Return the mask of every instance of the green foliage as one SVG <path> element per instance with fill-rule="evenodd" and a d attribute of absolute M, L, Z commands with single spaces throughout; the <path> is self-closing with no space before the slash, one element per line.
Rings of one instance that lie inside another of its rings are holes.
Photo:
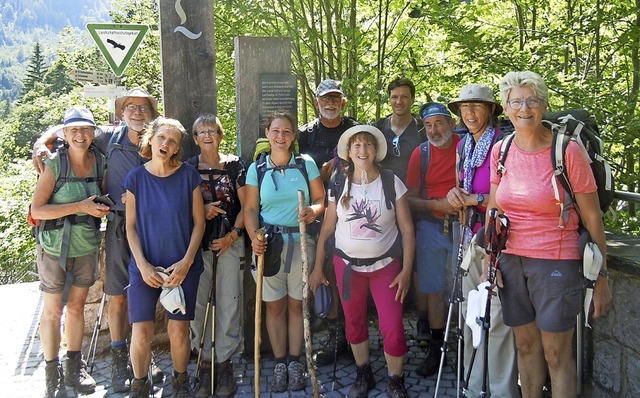
<path fill-rule="evenodd" d="M 36 175 L 30 162 L 26 161 L 20 161 L 9 165 L 2 173 L 0 180 L 0 284 L 32 281 L 37 280 L 37 276 L 33 274 L 35 270 L 35 241 L 31 233 L 31 229 L 27 223 L 26 218 L 27 211 L 36 179 Z"/>
<path fill-rule="evenodd" d="M 37 83 L 42 81 L 46 72 L 47 68 L 45 64 L 44 56 L 42 54 L 39 42 L 36 42 L 34 47 L 33 54 L 30 59 L 29 63 L 27 67 L 27 72 L 26 77 L 23 83 L 23 94 L 30 91 Z"/>

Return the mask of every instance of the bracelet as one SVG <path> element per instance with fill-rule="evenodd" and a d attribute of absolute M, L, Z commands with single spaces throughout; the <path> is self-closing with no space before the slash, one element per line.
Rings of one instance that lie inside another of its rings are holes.
<path fill-rule="evenodd" d="M 606 269 L 601 269 L 598 274 L 600 276 L 607 278 L 609 278 L 609 271 Z"/>
<path fill-rule="evenodd" d="M 233 232 L 234 230 L 237 234 L 238 238 L 242 236 L 244 232 L 244 230 L 238 227 L 235 227 L 235 225 L 232 229 Z"/>

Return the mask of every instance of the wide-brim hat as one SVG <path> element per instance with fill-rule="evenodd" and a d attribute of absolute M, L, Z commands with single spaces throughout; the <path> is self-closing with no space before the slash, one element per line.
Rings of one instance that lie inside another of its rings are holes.
<path fill-rule="evenodd" d="M 94 127 L 94 137 L 103 132 L 96 125 L 92 112 L 87 108 L 80 106 L 73 106 L 65 111 L 63 119 L 63 124 L 57 125 L 50 128 L 45 132 L 48 134 L 54 133 L 58 138 L 64 139 L 64 134 L 63 130 L 65 127 L 84 126 Z"/>
<path fill-rule="evenodd" d="M 170 287 L 163 286 L 160 295 L 160 302 L 167 311 L 173 314 L 182 313 L 184 316 L 186 313 L 186 306 L 185 302 L 184 293 L 182 286 Z M 168 275 L 162 267 L 155 267 L 159 274 L 165 281 L 168 277 Z"/>
<path fill-rule="evenodd" d="M 127 99 L 132 97 L 139 98 L 147 98 L 152 106 L 153 114 L 154 119 L 158 117 L 159 113 L 157 109 L 158 105 L 157 99 L 151 95 L 144 89 L 140 87 L 136 87 L 129 90 L 122 96 L 117 98 L 115 101 L 115 110 L 118 115 L 123 108 L 124 104 Z"/>
<path fill-rule="evenodd" d="M 354 135 L 361 132 L 366 132 L 373 135 L 377 142 L 376 162 L 381 162 L 386 157 L 387 151 L 387 142 L 382 132 L 374 126 L 368 125 L 356 125 L 346 130 L 341 136 L 338 143 L 338 156 L 344 160 L 348 160 L 348 153 L 349 149 L 348 146 L 350 138 Z"/>
<path fill-rule="evenodd" d="M 481 102 L 495 105 L 493 116 L 499 116 L 503 111 L 501 104 L 495 100 L 493 91 L 489 86 L 482 84 L 471 84 L 463 86 L 460 92 L 459 99 L 448 104 L 449 109 L 456 115 L 460 116 L 459 108 L 461 103 L 476 102 Z"/>

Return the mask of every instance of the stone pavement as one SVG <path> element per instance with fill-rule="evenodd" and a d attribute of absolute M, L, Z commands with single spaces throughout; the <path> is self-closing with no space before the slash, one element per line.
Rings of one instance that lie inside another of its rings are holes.
<path fill-rule="evenodd" d="M 4 303 L 3 324 L 1 328 L 0 365 L 0 397 L 17 398 L 44 397 L 44 362 L 38 332 L 42 301 L 37 282 L 29 283 L 0 286 L 0 302 Z M 413 339 L 416 318 L 411 312 L 405 317 L 405 329 L 410 350 L 406 358 L 405 373 L 406 385 L 411 397 L 433 397 L 437 377 L 422 378 L 414 372 L 424 357 L 423 348 L 416 345 Z M 321 397 L 344 397 L 355 377 L 355 366 L 351 360 L 341 358 L 336 367 L 336 379 L 333 383 L 333 364 L 317 368 Z M 377 328 L 376 318 L 370 317 L 370 328 L 371 363 L 377 382 L 376 388 L 370 392 L 369 397 L 386 397 L 386 371 L 381 337 Z M 245 357 L 240 354 L 233 357 L 235 378 L 238 386 L 237 397 L 248 398 L 254 396 L 254 374 L 253 357 Z M 110 382 L 110 354 L 96 358 L 92 375 L 96 379 L 97 388 L 95 393 L 83 396 L 93 398 L 102 397 L 125 398 L 128 394 L 112 393 Z M 268 386 L 275 363 L 266 357 L 262 360 L 261 383 L 262 397 L 309 397 L 314 394 L 309 380 L 305 390 L 293 393 L 271 393 Z M 449 358 L 449 365 L 445 367 L 439 393 L 439 397 L 455 397 L 454 358 Z M 155 353 L 158 364 L 168 376 L 172 370 L 169 353 L 167 349 Z M 163 384 L 155 387 L 155 397 L 171 397 L 170 377 L 166 377 Z M 323 330 L 316 333 L 314 340 L 314 351 L 318 350 L 328 331 Z M 70 387 L 67 391 L 70 398 L 78 396 Z M 193 360 L 189 367 L 190 374 L 194 375 L 195 365 Z"/>

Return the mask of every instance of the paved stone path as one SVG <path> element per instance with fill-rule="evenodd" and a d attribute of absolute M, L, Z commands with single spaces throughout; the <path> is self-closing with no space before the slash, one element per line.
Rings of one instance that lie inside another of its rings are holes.
<path fill-rule="evenodd" d="M 42 307 L 42 301 L 37 282 L 21 284 L 0 286 L 0 300 L 3 304 L 3 324 L 0 328 L 0 396 L 16 398 L 44 397 L 44 361 L 38 333 L 39 320 Z M 436 377 L 422 378 L 414 372 L 424 357 L 424 349 L 416 345 L 413 338 L 416 317 L 410 313 L 405 317 L 405 329 L 410 350 L 406 357 L 405 374 L 407 388 L 411 397 L 432 397 L 435 391 Z M 321 395 L 329 398 L 346 396 L 355 376 L 355 365 L 351 359 L 340 359 L 337 365 L 335 384 L 333 380 L 333 365 L 320 366 L 317 371 Z M 369 324 L 371 353 L 371 363 L 377 382 L 376 388 L 370 392 L 369 397 L 386 397 L 386 369 L 382 347 L 382 340 L 373 316 Z M 83 396 L 92 398 L 103 397 L 119 398 L 128 396 L 128 394 L 113 393 L 110 384 L 110 355 L 104 355 L 96 359 L 92 375 L 97 381 L 97 390 L 91 395 L 77 395 L 70 387 L 67 392 L 69 397 Z M 254 369 L 252 357 L 246 358 L 241 355 L 233 357 L 235 379 L 238 387 L 236 397 L 245 398 L 254 397 Z M 305 390 L 298 392 L 272 393 L 268 390 L 274 362 L 265 357 L 262 361 L 261 383 L 262 397 L 309 397 L 314 394 L 309 380 Z M 455 377 L 453 368 L 454 358 L 449 358 L 449 364 L 445 367 L 438 397 L 455 397 Z M 172 370 L 169 352 L 155 352 L 157 362 L 167 376 Z M 155 387 L 155 397 L 171 397 L 171 387 L 168 376 L 164 383 Z M 316 332 L 314 339 L 314 351 L 318 349 L 321 343 L 326 338 L 327 330 Z M 190 374 L 194 375 L 195 365 L 193 360 L 189 367 Z"/>

